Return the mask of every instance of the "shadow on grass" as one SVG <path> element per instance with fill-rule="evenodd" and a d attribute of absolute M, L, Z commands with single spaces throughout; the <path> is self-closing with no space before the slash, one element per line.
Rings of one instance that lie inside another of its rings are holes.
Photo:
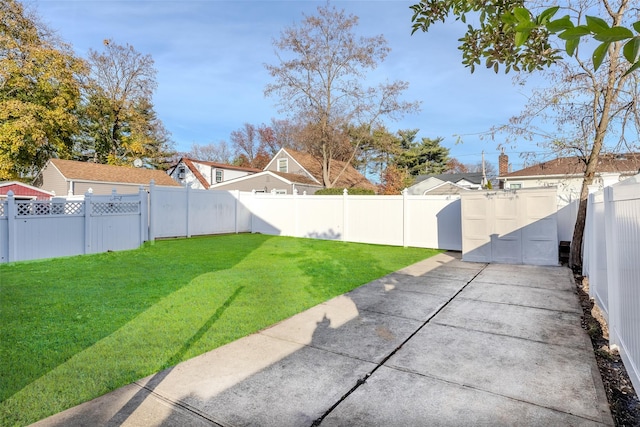
<path fill-rule="evenodd" d="M 175 365 L 181 361 L 191 346 L 203 337 L 211 328 L 222 315 L 225 311 L 235 300 L 245 287 L 241 286 L 234 291 L 234 292 L 215 312 L 194 335 L 189 338 L 178 352 L 170 358 L 167 364 L 173 367 L 164 370 L 156 374 L 147 382 L 145 386 L 141 389 L 106 423 L 110 426 L 117 426 L 121 425 L 128 420 L 128 419 L 144 401 L 150 392 L 153 392 L 158 385 L 173 371 Z"/>
<path fill-rule="evenodd" d="M 228 235 L 209 237 L 160 241 L 137 250 L 57 259 L 0 266 L 0 292 L 2 296 L 0 315 L 0 357 L 0 403 L 4 401 L 25 387 L 113 333 L 164 298 L 191 283 L 195 278 L 208 273 L 232 268 L 272 237 L 262 235 Z M 177 354 L 171 361 L 179 360 Z M 185 343 L 185 352 L 190 343 Z"/>

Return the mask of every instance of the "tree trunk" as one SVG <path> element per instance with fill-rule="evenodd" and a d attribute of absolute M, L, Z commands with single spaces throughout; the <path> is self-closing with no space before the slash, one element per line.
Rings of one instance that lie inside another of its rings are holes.
<path fill-rule="evenodd" d="M 579 273 L 582 267 L 582 260 L 583 238 L 586 223 L 587 203 L 588 199 L 585 197 L 583 200 L 582 195 L 584 188 L 587 188 L 587 197 L 588 195 L 588 186 L 584 180 L 580 198 L 576 221 L 571 244 L 569 265 L 574 271 Z"/>
<path fill-rule="evenodd" d="M 620 89 L 629 75 L 619 77 L 619 63 L 622 45 L 619 41 L 609 47 L 608 55 L 609 59 L 606 85 L 600 89 L 594 96 L 593 117 L 595 128 L 594 142 L 586 166 L 581 192 L 577 218 L 572 241 L 569 266 L 576 272 L 580 272 L 582 268 L 583 238 L 586 220 L 588 193 L 588 187 L 593 183 L 600 155 L 611 118 L 610 114 L 614 101 L 618 98 Z M 627 1 L 623 1 L 616 13 L 610 12 L 613 19 L 613 26 L 619 25 L 621 21 L 627 6 Z M 603 96 L 600 104 L 599 99 L 598 92 Z M 594 83 L 595 88 L 599 86 Z"/>

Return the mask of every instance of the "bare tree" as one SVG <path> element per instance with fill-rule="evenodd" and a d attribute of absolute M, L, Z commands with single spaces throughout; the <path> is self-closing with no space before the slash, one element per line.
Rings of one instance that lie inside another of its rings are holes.
<path fill-rule="evenodd" d="M 269 157 L 265 148 L 265 143 L 261 138 L 261 134 L 256 126 L 246 122 L 241 129 L 232 132 L 230 138 L 233 145 L 236 156 L 236 161 L 241 165 L 256 168 L 263 168 L 268 161 Z M 269 132 L 263 131 L 262 135 L 265 135 Z"/>
<path fill-rule="evenodd" d="M 85 152 L 92 152 L 95 162 L 117 164 L 130 163 L 133 158 L 139 157 L 156 166 L 172 144 L 169 135 L 153 109 L 152 97 L 157 85 L 155 78 L 156 74 L 152 57 L 138 52 L 130 45 L 119 45 L 111 40 L 104 40 L 104 52 L 90 50 L 88 59 L 91 69 L 87 92 L 87 103 L 83 117 L 84 131 L 80 149 Z"/>
<path fill-rule="evenodd" d="M 582 265 L 582 244 L 587 212 L 587 203 L 589 187 L 594 181 L 600 156 L 603 152 L 612 151 L 632 152 L 640 148 L 638 137 L 640 131 L 639 84 L 640 76 L 636 73 L 627 73 L 631 66 L 622 56 L 622 43 L 613 43 L 609 48 L 609 55 L 598 70 L 594 69 L 592 57 L 583 55 L 578 46 L 573 57 L 556 63 L 553 67 L 543 72 L 550 86 L 536 90 L 530 96 L 526 107 L 519 115 L 512 118 L 507 126 L 495 127 L 492 131 L 505 131 L 510 134 L 512 143 L 524 138 L 538 141 L 540 145 L 560 156 L 576 156 L 584 162 L 584 178 L 580 192 L 577 219 L 572 239 L 570 265 L 578 270 Z M 625 18 L 638 19 L 638 11 L 628 10 L 629 1 L 624 0 L 615 5 L 605 0 L 597 1 L 579 0 L 566 3 L 577 19 L 599 5 L 609 16 L 612 26 L 621 24 Z"/>
<path fill-rule="evenodd" d="M 382 35 L 371 37 L 358 37 L 353 33 L 359 18 L 349 15 L 328 5 L 317 9 L 317 15 L 304 17 L 302 23 L 284 29 L 279 39 L 274 41 L 278 65 L 265 65 L 275 82 L 266 86 L 265 95 L 277 96 L 282 110 L 290 113 L 296 121 L 303 124 L 307 151 L 321 162 L 324 187 L 332 187 L 357 153 L 360 143 L 370 136 L 350 138 L 345 131 L 350 126 L 356 128 L 373 129 L 380 125 L 383 118 L 397 119 L 406 113 L 417 110 L 418 102 L 401 102 L 400 96 L 408 86 L 407 82 L 397 81 L 367 88 L 363 85 L 367 71 L 375 68 L 384 60 L 390 49 Z M 344 168 L 338 174 L 330 175 L 332 161 L 338 158 L 348 158 Z"/>
<path fill-rule="evenodd" d="M 533 137 L 562 154 L 571 153 L 579 155 L 586 162 L 576 224 L 571 245 L 570 265 L 576 270 L 582 266 L 582 245 L 587 209 L 588 187 L 593 183 L 600 154 L 607 149 L 634 150 L 633 145 L 637 145 L 640 122 L 638 107 L 638 72 L 640 61 L 638 54 L 638 37 L 629 28 L 637 29 L 640 11 L 632 0 L 563 0 L 560 4 L 543 0 L 537 1 L 507 0 L 479 5 L 473 0 L 422 0 L 414 6 L 413 29 L 427 31 L 432 23 L 443 21 L 449 16 L 464 20 L 466 13 L 474 13 L 481 9 L 479 26 L 468 25 L 460 47 L 463 54 L 463 63 L 473 71 L 474 66 L 483 62 L 497 71 L 502 63 L 508 70 L 541 70 L 551 65 L 548 78 L 552 85 L 535 93 L 522 115 L 513 118 L 509 125 L 494 130 L 508 130 L 515 138 Z M 545 121 L 556 123 L 556 128 L 551 132 L 541 131 L 537 125 Z M 556 49 L 551 36 L 558 33 L 565 49 Z M 597 43 L 580 46 L 581 37 L 593 37 Z M 526 5 L 531 11 L 544 9 L 538 17 L 522 7 Z M 560 10 L 563 17 L 555 20 L 554 14 Z"/>
<path fill-rule="evenodd" d="M 232 162 L 233 155 L 226 141 L 221 141 L 218 143 L 211 143 L 203 145 L 197 144 L 195 143 L 191 145 L 191 149 L 186 155 L 191 158 L 199 160 L 208 161 L 227 164 Z"/>
<path fill-rule="evenodd" d="M 272 130 L 275 141 L 275 145 L 272 146 L 270 143 L 267 143 L 268 150 L 274 154 L 281 148 L 285 148 L 300 149 L 299 142 L 299 135 L 301 131 L 301 126 L 287 119 L 277 119 L 273 118 L 269 127 Z"/>

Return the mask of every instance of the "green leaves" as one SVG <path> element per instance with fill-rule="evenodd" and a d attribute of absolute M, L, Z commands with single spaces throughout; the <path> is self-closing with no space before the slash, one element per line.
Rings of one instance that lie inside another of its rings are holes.
<path fill-rule="evenodd" d="M 587 35 L 591 34 L 590 30 L 585 26 L 579 26 L 575 27 L 569 28 L 558 34 L 558 38 L 565 40 L 579 39 Z"/>
<path fill-rule="evenodd" d="M 567 15 L 559 19 L 552 21 L 550 21 L 546 24 L 544 24 L 547 30 L 552 34 L 569 29 L 574 27 L 573 23 L 568 15 Z"/>
<path fill-rule="evenodd" d="M 638 59 L 638 55 L 640 51 L 640 37 L 634 37 L 625 44 L 623 48 L 623 56 L 631 63 L 635 63 Z"/>
<path fill-rule="evenodd" d="M 626 28 L 616 26 L 616 27 L 600 29 L 596 32 L 590 27 L 588 27 L 594 35 L 594 39 L 602 42 L 609 43 L 630 39 L 634 37 L 633 32 Z"/>
<path fill-rule="evenodd" d="M 640 68 L 640 21 L 634 23 L 630 26 L 613 26 L 600 16 L 586 16 L 574 23 L 570 14 L 555 19 L 560 6 L 549 7 L 536 16 L 530 10 L 523 6 L 523 0 L 502 0 L 498 2 L 479 2 L 472 0 L 421 0 L 410 8 L 415 12 L 412 18 L 414 32 L 420 29 L 427 32 L 430 25 L 438 21 L 442 21 L 451 16 L 457 20 L 465 21 L 465 14 L 477 11 L 480 24 L 475 26 L 469 25 L 465 37 L 461 38 L 459 47 L 463 55 L 463 64 L 473 71 L 476 65 L 483 63 L 489 68 L 496 70 L 503 64 L 507 72 L 511 69 L 533 71 L 550 65 L 561 58 L 560 51 L 550 44 L 550 35 L 555 35 L 564 42 L 564 50 L 568 56 L 576 56 L 581 39 L 591 38 L 598 43 L 592 54 L 593 65 L 596 70 L 603 64 L 611 43 L 623 43 L 623 56 L 630 64 L 627 74 Z"/>
<path fill-rule="evenodd" d="M 612 43 L 627 41 L 623 47 L 623 56 L 632 66 L 627 72 L 627 74 L 640 68 L 640 34 L 636 35 L 631 29 L 620 26 L 611 26 L 602 18 L 595 16 L 586 16 L 585 24 L 575 26 L 569 15 L 553 20 L 552 19 L 559 9 L 558 5 L 545 10 L 538 16 L 533 19 L 531 14 L 526 8 L 520 7 L 514 9 L 512 13 L 504 13 L 502 22 L 515 28 L 515 46 L 519 47 L 523 46 L 528 42 L 533 31 L 543 28 L 550 34 L 556 34 L 560 39 L 565 41 L 565 51 L 570 57 L 575 55 L 581 39 L 585 37 L 591 37 L 600 43 L 593 51 L 592 58 L 594 70 L 598 69 L 605 60 L 609 48 Z M 637 33 L 640 33 L 640 20 L 631 25 Z"/>
<path fill-rule="evenodd" d="M 601 43 L 594 51 L 592 57 L 593 64 L 595 71 L 599 68 L 603 61 L 607 53 L 610 43 Z"/>

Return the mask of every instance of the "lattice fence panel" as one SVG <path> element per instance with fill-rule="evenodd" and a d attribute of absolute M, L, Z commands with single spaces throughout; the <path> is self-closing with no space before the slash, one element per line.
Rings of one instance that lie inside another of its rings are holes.
<path fill-rule="evenodd" d="M 97 202 L 92 204 L 92 211 L 91 211 L 93 215 L 107 215 L 130 214 L 136 214 L 140 212 L 140 206 L 139 202 Z"/>
<path fill-rule="evenodd" d="M 80 201 L 66 202 L 36 201 L 31 201 L 27 202 L 16 202 L 16 208 L 17 216 L 40 216 L 63 215 L 82 215 L 84 211 L 84 202 Z"/>
<path fill-rule="evenodd" d="M 0 217 L 5 217 L 6 215 L 6 203 L 4 202 L 0 202 Z"/>

